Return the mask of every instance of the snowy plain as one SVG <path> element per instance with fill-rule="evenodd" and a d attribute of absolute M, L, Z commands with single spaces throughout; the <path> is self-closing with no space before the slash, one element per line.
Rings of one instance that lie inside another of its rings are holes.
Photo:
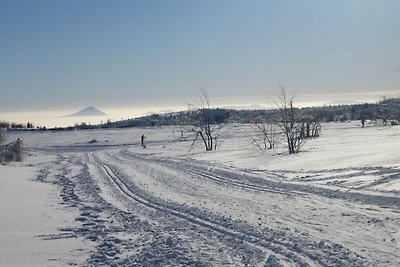
<path fill-rule="evenodd" d="M 190 127 L 167 126 L 162 127 L 91 130 L 56 132 L 11 132 L 7 137 L 11 141 L 21 137 L 28 152 L 24 162 L 0 166 L 0 204 L 2 216 L 0 223 L 0 266 L 11 266 L 215 266 L 400 266 L 400 139 L 400 126 L 377 127 L 371 124 L 362 129 L 358 122 L 322 124 L 321 136 L 306 143 L 299 154 L 289 155 L 282 146 L 272 151 L 261 150 L 252 144 L 252 138 L 256 133 L 252 125 L 230 124 L 224 127 L 219 141 L 221 145 L 218 151 L 205 152 L 199 142 L 189 151 L 193 138 Z M 143 133 L 146 137 L 146 149 L 140 146 L 140 137 Z"/>

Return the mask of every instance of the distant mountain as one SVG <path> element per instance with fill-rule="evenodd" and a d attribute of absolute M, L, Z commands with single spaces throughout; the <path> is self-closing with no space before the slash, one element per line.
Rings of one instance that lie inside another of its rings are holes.
<path fill-rule="evenodd" d="M 72 117 L 76 117 L 93 116 L 104 116 L 107 114 L 94 107 L 90 106 L 68 116 Z"/>

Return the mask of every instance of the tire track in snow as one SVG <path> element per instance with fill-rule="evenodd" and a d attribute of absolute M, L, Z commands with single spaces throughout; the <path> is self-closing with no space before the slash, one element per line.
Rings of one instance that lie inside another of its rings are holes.
<path fill-rule="evenodd" d="M 207 179 L 215 181 L 220 183 L 232 185 L 239 188 L 243 189 L 247 189 L 257 191 L 272 193 L 276 193 L 278 194 L 294 196 L 295 195 L 307 195 L 303 193 L 284 192 L 286 191 L 280 190 L 276 190 L 261 186 L 252 184 L 246 184 L 246 183 L 231 179 L 227 177 L 221 177 L 217 175 L 210 175 L 209 173 L 195 170 L 196 171 L 191 171 L 190 173 L 200 176 Z"/>
<path fill-rule="evenodd" d="M 226 227 L 222 223 L 218 224 L 217 222 L 203 219 L 192 214 L 186 213 L 178 210 L 169 205 L 157 203 L 156 202 L 141 196 L 139 196 L 129 189 L 128 185 L 121 180 L 109 166 L 96 162 L 93 156 L 93 152 L 89 152 L 88 156 L 90 163 L 102 169 L 107 176 L 118 189 L 125 195 L 131 199 L 145 206 L 171 215 L 197 225 L 214 231 L 227 236 L 247 243 L 248 244 L 264 251 L 269 255 L 273 255 L 277 256 L 282 260 L 289 264 L 298 264 L 302 266 L 313 266 L 324 265 L 324 262 L 319 261 L 319 259 L 311 259 L 306 256 L 283 245 L 260 238 L 259 236 Z"/>
<path fill-rule="evenodd" d="M 246 239 L 250 235 L 250 241 L 275 252 L 278 256 L 284 256 L 290 261 L 297 258 L 303 259 L 299 264 L 324 266 L 339 265 L 363 266 L 366 260 L 359 255 L 338 244 L 327 242 L 316 243 L 313 241 L 297 237 L 266 228 L 267 232 L 260 232 L 259 230 L 240 225 L 230 224 L 227 228 L 222 219 L 210 217 L 205 218 L 188 209 L 176 205 L 171 208 L 181 213 L 187 214 L 206 221 L 214 225 L 219 225 L 226 229 L 235 231 L 244 234 Z M 145 157 L 138 155 L 134 155 L 121 150 L 116 153 L 120 156 L 115 156 L 115 151 L 106 154 L 118 161 L 124 160 L 132 168 L 132 162 L 146 165 L 151 169 L 155 168 L 159 169 L 160 163 L 166 168 L 180 172 L 187 175 L 192 169 L 197 170 L 210 170 L 210 167 L 202 165 L 162 158 L 159 162 L 159 158 Z M 220 170 L 223 178 L 227 178 L 234 174 L 233 182 L 241 174 Z M 274 185 L 270 188 L 266 188 L 262 185 L 258 189 L 268 189 L 263 192 L 271 190 L 276 194 Z M 250 176 L 245 179 L 240 185 L 248 185 Z M 171 207 L 171 201 L 160 205 Z M 158 200 L 154 200 L 150 195 L 145 199 L 150 199 L 159 204 Z M 295 194 L 302 195 L 303 192 L 290 192 Z M 244 188 L 248 190 L 255 191 L 256 189 L 252 188 Z M 175 179 L 172 175 L 168 180 Z M 242 237 L 238 237 L 242 240 L 247 241 Z M 121 159 L 121 153 L 125 154 Z M 275 237 L 282 235 L 279 239 Z M 276 189 L 284 189 L 279 187 Z M 118 170 L 118 165 L 115 166 Z"/>
<path fill-rule="evenodd" d="M 247 175 L 224 169 L 216 168 L 212 171 L 212 177 L 222 179 L 221 182 L 228 179 L 240 184 L 254 186 L 268 190 L 272 190 L 271 193 L 275 193 L 282 192 L 286 195 L 295 194 L 299 195 L 313 194 L 328 198 L 333 198 L 363 203 L 377 205 L 386 208 L 398 209 L 400 205 L 400 197 L 388 195 L 378 195 L 368 194 L 361 192 L 335 189 L 324 188 L 316 185 L 309 185 L 294 183 L 287 181 L 275 181 L 262 178 L 255 176 L 251 176 L 251 173 L 246 173 Z M 144 161 L 152 161 L 158 164 L 163 163 L 168 167 L 174 165 L 181 165 L 180 169 L 184 169 L 191 171 L 195 170 L 199 172 L 205 173 L 210 177 L 210 167 L 201 164 L 174 160 L 163 158 L 145 157 L 141 155 L 135 155 L 125 151 L 119 151 L 123 156 L 141 160 Z"/>
<path fill-rule="evenodd" d="M 317 185 L 309 185 L 294 183 L 289 182 L 291 181 L 274 181 L 262 179 L 262 178 L 247 176 L 247 179 L 251 179 L 255 181 L 250 185 L 261 188 L 273 188 L 273 192 L 277 193 L 282 192 L 287 195 L 303 195 L 312 194 L 328 198 L 334 198 L 349 201 L 360 202 L 360 203 L 377 205 L 386 208 L 392 208 L 397 209 L 400 205 L 400 197 L 388 195 L 374 195 L 356 191 L 352 192 L 345 188 L 343 190 L 320 187 Z M 220 174 L 213 173 L 211 177 L 223 180 L 231 180 L 236 181 L 240 180 L 243 175 L 225 170 L 216 170 Z M 237 179 L 227 178 L 229 177 L 237 177 Z M 209 175 L 205 175 L 199 174 L 203 176 L 211 176 Z"/>
<path fill-rule="evenodd" d="M 194 174 L 213 181 L 218 184 L 225 186 L 230 185 L 235 181 L 236 187 L 258 192 L 271 193 L 278 193 L 283 195 L 296 196 L 306 196 L 310 194 L 328 198 L 335 198 L 347 201 L 355 201 L 363 203 L 367 202 L 377 205 L 390 204 L 396 206 L 396 198 L 380 196 L 372 199 L 368 199 L 368 195 L 357 193 L 350 193 L 350 197 L 344 192 L 328 189 L 295 184 L 288 182 L 278 182 L 262 179 L 260 177 L 252 176 L 241 171 L 226 169 L 220 166 L 214 166 L 193 160 L 159 157 L 153 154 L 147 155 L 133 153 L 126 150 L 119 150 L 116 155 L 112 155 L 116 152 L 109 153 L 109 156 L 118 160 L 122 160 L 121 157 L 128 162 L 141 162 L 151 168 L 157 168 L 161 165 L 165 168 L 188 174 Z M 314 241 L 306 239 L 302 241 L 294 239 L 290 235 L 283 238 L 283 242 L 277 241 L 276 243 L 281 244 L 287 248 L 292 249 L 303 255 L 313 260 L 315 256 L 321 259 L 318 265 L 357 266 L 363 266 L 365 262 L 362 256 L 357 253 L 351 251 L 339 244 L 323 240 L 317 244 L 313 244 Z M 286 243 L 290 239 L 292 243 Z M 299 246 L 307 249 L 297 248 Z M 323 245 L 324 241 L 327 246 Z"/>
<path fill-rule="evenodd" d="M 193 174 L 201 177 L 221 184 L 225 184 L 233 186 L 242 189 L 271 193 L 281 194 L 286 196 L 290 196 L 307 195 L 306 193 L 293 191 L 291 192 L 284 188 L 280 188 L 276 186 L 266 186 L 254 183 L 247 181 L 243 181 L 239 179 L 235 179 L 229 178 L 229 175 L 222 176 L 214 173 L 210 175 L 210 171 L 205 171 L 201 165 L 197 164 L 193 164 L 185 162 L 183 164 L 184 167 L 183 171 L 187 171 L 189 174 Z M 173 162 L 168 159 L 150 159 L 152 158 L 145 159 L 139 156 L 128 154 L 124 151 L 120 151 L 120 154 L 124 157 L 128 159 L 133 157 L 137 159 L 149 161 L 156 161 L 159 165 L 159 160 L 163 162 L 167 167 L 171 167 L 171 165 L 181 163 Z"/>

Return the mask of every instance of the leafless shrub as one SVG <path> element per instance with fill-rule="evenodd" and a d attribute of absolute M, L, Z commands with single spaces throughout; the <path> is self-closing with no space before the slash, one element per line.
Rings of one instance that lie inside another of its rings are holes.
<path fill-rule="evenodd" d="M 5 141 L 6 131 L 5 129 L 1 128 L 0 129 L 0 144 L 1 144 Z"/>
<path fill-rule="evenodd" d="M 275 123 L 271 120 L 266 120 L 261 117 L 257 117 L 254 121 L 253 123 L 253 127 L 255 130 L 256 134 L 252 139 L 254 145 L 260 149 L 267 150 L 269 150 L 274 149 L 278 142 L 280 137 L 280 133 Z"/>
<path fill-rule="evenodd" d="M 312 116 L 308 115 L 304 116 L 299 117 L 300 129 L 300 135 L 302 139 L 319 137 L 320 132 L 321 130 L 321 126 L 319 122 Z"/>
<path fill-rule="evenodd" d="M 274 102 L 275 105 L 279 111 L 279 118 L 275 120 L 277 124 L 281 129 L 285 137 L 289 153 L 291 154 L 298 153 L 303 145 L 305 144 L 308 139 L 302 137 L 302 125 L 299 118 L 298 114 L 298 110 L 293 105 L 293 96 L 288 96 L 286 92 L 284 87 L 280 86 L 280 92 L 277 98 Z"/>
<path fill-rule="evenodd" d="M 205 150 L 208 151 L 216 150 L 220 147 L 221 143 L 219 139 L 221 131 L 225 124 L 224 122 L 227 116 L 221 116 L 215 113 L 222 111 L 218 109 L 211 109 L 209 99 L 207 94 L 205 90 L 201 88 L 201 95 L 200 99 L 201 103 L 199 107 L 195 109 L 192 113 L 192 123 L 197 128 L 192 131 L 196 133 L 193 141 L 189 150 L 191 150 L 196 142 L 200 139 L 204 145 Z"/>
<path fill-rule="evenodd" d="M 7 162 L 11 162 L 14 161 L 19 162 L 23 160 L 23 153 L 22 142 L 21 140 L 17 140 L 13 142 L 5 145 L 0 145 L 0 161 L 3 165 Z"/>

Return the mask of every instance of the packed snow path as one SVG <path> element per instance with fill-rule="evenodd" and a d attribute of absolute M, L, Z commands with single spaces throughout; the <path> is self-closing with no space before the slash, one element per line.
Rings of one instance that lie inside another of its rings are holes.
<path fill-rule="evenodd" d="M 89 153 L 88 157 L 91 163 L 102 168 L 107 176 L 123 194 L 135 201 L 145 206 L 156 210 L 166 214 L 172 215 L 178 218 L 212 231 L 243 242 L 260 249 L 261 251 L 265 251 L 267 255 L 272 255 L 272 250 L 277 251 L 282 251 L 283 262 L 297 262 L 305 265 L 309 264 L 313 266 L 313 262 L 304 257 L 296 251 L 290 251 L 291 249 L 283 246 L 278 242 L 270 242 L 271 238 L 263 238 L 258 232 L 244 231 L 239 228 L 235 229 L 224 217 L 222 220 L 212 219 L 216 216 L 207 216 L 207 214 L 196 214 L 196 211 L 181 209 L 178 204 L 172 203 L 162 203 L 160 200 L 158 201 L 149 196 L 140 197 L 138 193 L 134 193 L 135 189 L 134 185 L 129 186 L 125 183 L 112 171 L 110 167 L 104 164 L 99 165 L 94 159 L 92 153 Z"/>
<path fill-rule="evenodd" d="M 240 173 L 204 165 L 197 162 L 191 162 L 130 153 L 124 149 L 98 153 L 98 160 L 109 164 L 101 164 L 105 174 L 127 196 L 135 201 L 168 215 L 172 215 L 215 232 L 252 245 L 248 248 L 259 247 L 262 254 L 252 263 L 261 264 L 271 256 L 282 265 L 363 265 L 368 262 L 361 255 L 327 239 L 320 239 L 309 235 L 310 230 L 321 232 L 316 236 L 322 236 L 324 231 L 333 231 L 328 235 L 343 235 L 343 231 L 351 230 L 338 226 L 345 221 L 351 227 L 353 219 L 349 210 L 364 204 L 365 200 L 359 194 L 347 193 L 347 197 L 335 190 L 310 188 L 293 184 L 277 183 Z M 318 214 L 310 218 L 297 218 L 305 211 L 298 206 L 296 211 L 287 206 L 289 202 L 307 203 L 306 208 L 312 205 L 311 212 Z M 378 197 L 375 204 L 396 205 L 398 199 L 394 197 Z M 330 215 L 327 210 L 332 213 L 340 212 L 341 220 L 329 226 Z M 268 220 L 272 223 L 275 219 L 284 225 L 275 229 L 268 227 Z M 379 253 L 374 240 L 369 246 L 370 253 Z M 364 233 L 362 225 L 354 234 L 361 234 L 367 237 L 369 233 Z M 339 205 L 331 206 L 332 199 L 338 198 Z M 392 258 L 396 261 L 396 246 L 394 248 Z M 282 217 L 285 207 L 287 214 L 286 220 Z M 94 164 L 93 154 L 89 154 L 90 161 Z M 355 217 L 367 215 L 355 213 Z M 324 225 L 331 229 L 322 229 Z M 314 222 L 320 215 L 319 222 Z M 360 248 L 360 253 L 366 248 Z M 357 201 L 348 203 L 348 200 Z"/>

